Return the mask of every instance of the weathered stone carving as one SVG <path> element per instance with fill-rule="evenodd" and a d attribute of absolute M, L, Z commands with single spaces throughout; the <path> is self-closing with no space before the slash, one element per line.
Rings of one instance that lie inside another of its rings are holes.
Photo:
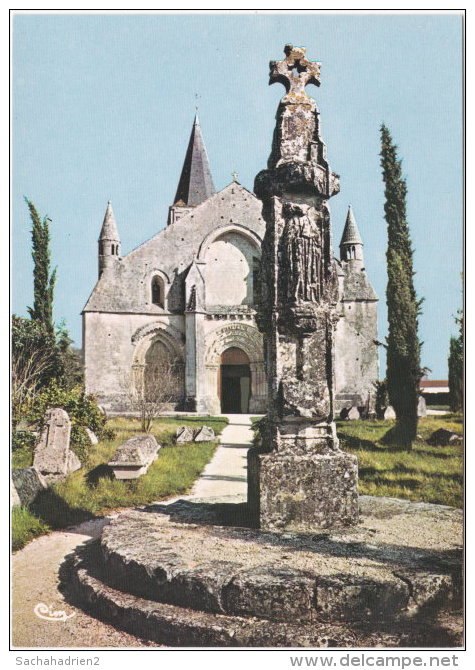
<path fill-rule="evenodd" d="M 188 427 L 181 427 L 176 429 L 175 438 L 176 443 L 184 443 L 193 442 L 194 436 L 194 432 L 192 428 Z"/>
<path fill-rule="evenodd" d="M 200 442 L 211 441 L 215 439 L 215 435 L 214 430 L 210 427 L 206 426 L 202 426 L 196 433 L 194 437 L 194 442 Z"/>
<path fill-rule="evenodd" d="M 81 464 L 78 458 L 70 449 L 71 422 L 66 411 L 60 408 L 51 408 L 46 411 L 44 426 L 35 449 L 33 466 L 45 479 L 48 484 L 64 479 L 70 473 L 80 468 Z"/>
<path fill-rule="evenodd" d="M 118 447 L 108 465 L 112 468 L 116 479 L 134 479 L 139 477 L 146 473 L 149 467 L 157 457 L 158 452 L 161 447 L 157 442 L 154 436 L 146 434 L 141 434 L 128 439 L 127 441 Z"/>
<path fill-rule="evenodd" d="M 337 276 L 332 249 L 330 212 L 325 201 L 338 191 L 338 176 L 332 173 L 326 159 L 326 149 L 319 132 L 319 116 L 316 104 L 304 91 L 307 83 L 319 84 L 320 65 L 306 60 L 305 49 L 286 45 L 286 60 L 271 63 L 270 83 L 283 82 L 287 92 L 279 105 L 272 149 L 267 169 L 257 174 L 254 190 L 263 203 L 266 232 L 263 242 L 260 275 L 261 292 L 256 319 L 259 329 L 264 333 L 270 404 L 267 428 L 262 448 L 249 451 L 248 481 L 249 501 L 262 528 L 310 529 L 355 524 L 358 518 L 356 457 L 340 451 L 333 418 L 334 374 L 334 345 L 338 291 Z"/>

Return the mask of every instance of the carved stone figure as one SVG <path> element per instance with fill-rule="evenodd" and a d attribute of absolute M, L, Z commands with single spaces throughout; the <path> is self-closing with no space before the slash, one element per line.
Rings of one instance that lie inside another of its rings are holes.
<path fill-rule="evenodd" d="M 286 283 L 286 299 L 292 303 L 298 304 L 302 301 L 319 302 L 321 297 L 321 281 L 322 241 L 320 232 L 317 223 L 313 217 L 309 216 L 309 208 L 287 203 L 284 207 L 284 214 L 286 222 L 283 237 L 284 257 L 287 262 L 287 272 L 283 275 Z"/>

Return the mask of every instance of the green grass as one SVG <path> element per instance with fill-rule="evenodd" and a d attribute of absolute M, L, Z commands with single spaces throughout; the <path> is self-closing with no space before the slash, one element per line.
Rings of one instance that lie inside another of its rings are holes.
<path fill-rule="evenodd" d="M 141 433 L 138 419 L 115 418 L 110 420 L 108 425 L 116 431 L 115 439 L 101 442 L 91 447 L 87 466 L 73 473 L 63 482 L 58 483 L 40 494 L 30 508 L 29 516 L 37 522 L 37 533 L 29 535 L 23 531 L 24 524 L 15 512 L 12 523 L 14 548 L 18 549 L 38 534 L 43 534 L 51 529 L 63 528 L 102 513 L 125 507 L 133 507 L 187 492 L 212 456 L 217 446 L 216 442 L 193 443 L 175 446 L 173 437 L 177 426 L 186 425 L 197 427 L 204 424 L 213 428 L 218 435 L 227 423 L 226 419 L 209 417 L 171 418 L 165 417 L 154 421 L 151 432 L 162 446 L 157 459 L 150 467 L 146 475 L 134 480 L 116 480 L 107 465 L 117 447 L 134 434 Z"/>
<path fill-rule="evenodd" d="M 14 551 L 22 548 L 23 546 L 36 537 L 49 533 L 51 529 L 44 523 L 33 515 L 28 508 L 24 507 L 16 506 L 12 510 L 12 547 Z"/>
<path fill-rule="evenodd" d="M 443 416 L 430 416 L 419 421 L 418 430 L 419 439 L 415 442 L 410 452 L 400 450 L 381 444 L 380 439 L 395 422 L 383 421 L 369 421 L 337 422 L 337 430 L 342 449 L 358 456 L 359 465 L 359 493 L 368 495 L 385 496 L 463 507 L 463 449 L 462 445 L 446 446 L 430 446 L 425 441 L 437 428 L 446 428 L 460 434 L 464 431 L 461 415 L 448 414 Z"/>
<path fill-rule="evenodd" d="M 12 452 L 12 468 L 26 468 L 31 466 L 33 461 L 33 453 L 32 449 L 26 447 L 20 448 Z"/>

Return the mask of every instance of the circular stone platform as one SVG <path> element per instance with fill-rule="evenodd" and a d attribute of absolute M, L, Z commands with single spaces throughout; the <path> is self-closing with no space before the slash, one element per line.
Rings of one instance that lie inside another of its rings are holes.
<path fill-rule="evenodd" d="M 106 617 L 121 621 L 123 627 L 165 644 L 215 646 L 328 646 L 328 640 L 334 640 L 334 646 L 355 646 L 356 629 L 367 626 L 365 644 L 371 645 L 371 635 L 387 635 L 386 646 L 419 646 L 432 631 L 440 645 L 441 635 L 437 614 L 461 606 L 461 576 L 462 512 L 447 507 L 392 499 L 361 496 L 361 523 L 353 528 L 310 533 L 264 532 L 247 527 L 247 504 L 213 503 L 192 499 L 124 513 L 107 525 L 98 544 L 89 546 L 65 567 L 64 575 L 70 592 Z M 450 646 L 456 646 L 453 633 Z"/>

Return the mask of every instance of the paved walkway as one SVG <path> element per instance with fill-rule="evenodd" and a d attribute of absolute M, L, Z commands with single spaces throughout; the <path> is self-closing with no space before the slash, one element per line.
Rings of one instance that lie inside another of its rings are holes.
<path fill-rule="evenodd" d="M 251 429 L 251 415 L 237 414 L 227 415 L 229 423 L 220 436 L 220 444 L 213 458 L 195 483 L 190 495 L 194 497 L 214 499 L 231 496 L 242 496 L 245 501 L 247 494 L 247 451 L 252 441 L 253 433 Z"/>
<path fill-rule="evenodd" d="M 34 540 L 12 557 L 12 641 L 15 648 L 34 648 L 51 647 L 56 648 L 85 647 L 89 648 L 159 646 L 120 631 L 88 615 L 64 601 L 62 594 L 58 590 L 58 570 L 65 557 L 73 551 L 75 547 L 94 537 L 98 537 L 106 520 L 94 519 L 64 531 L 57 531 Z M 221 435 L 220 444 L 213 458 L 195 484 L 191 493 L 191 497 L 210 498 L 217 502 L 220 497 L 241 496 L 245 499 L 247 490 L 246 454 L 252 439 L 250 415 L 227 415 L 230 422 Z"/>

